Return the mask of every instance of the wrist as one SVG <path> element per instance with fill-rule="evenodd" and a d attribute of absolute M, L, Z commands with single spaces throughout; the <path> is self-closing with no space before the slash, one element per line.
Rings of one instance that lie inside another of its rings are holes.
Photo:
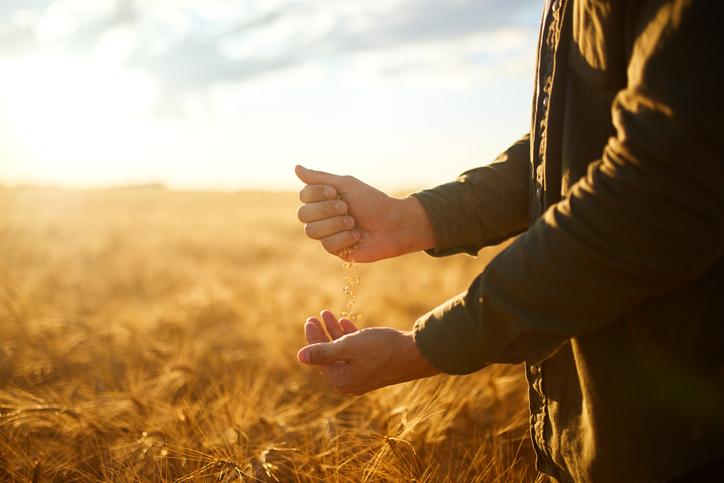
<path fill-rule="evenodd" d="M 401 254 L 431 249 L 435 247 L 435 242 L 433 228 L 426 210 L 420 202 L 411 196 L 397 200 L 399 208 L 393 211 L 395 218 L 393 222 L 395 224 L 398 237 L 398 247 Z"/>
<path fill-rule="evenodd" d="M 401 349 L 401 353 L 405 362 L 404 365 L 408 372 L 406 380 L 411 380 L 433 376 L 442 372 L 430 364 L 420 351 L 415 341 L 413 331 L 404 331 L 400 333 L 404 339 Z"/>

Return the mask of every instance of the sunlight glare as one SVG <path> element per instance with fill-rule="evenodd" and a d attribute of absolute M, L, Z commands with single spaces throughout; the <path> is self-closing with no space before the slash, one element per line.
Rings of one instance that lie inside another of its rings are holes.
<path fill-rule="evenodd" d="M 11 128 L 15 136 L 16 150 L 23 154 L 22 159 L 15 162 L 30 163 L 50 179 L 74 183 L 97 177 L 106 168 L 129 162 L 129 144 L 150 120 L 156 93 L 154 84 L 146 75 L 92 62 L 82 62 L 69 56 L 57 55 L 38 55 L 0 63 L 0 70 L 5 88 L 0 95 L 0 115 Z"/>

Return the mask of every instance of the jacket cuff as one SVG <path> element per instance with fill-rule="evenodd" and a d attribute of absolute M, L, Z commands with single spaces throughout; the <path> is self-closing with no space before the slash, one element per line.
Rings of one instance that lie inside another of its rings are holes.
<path fill-rule="evenodd" d="M 418 319 L 415 324 L 413 334 L 416 345 L 425 359 L 432 365 L 444 373 L 461 375 L 472 373 L 491 363 L 490 349 L 480 342 L 473 328 L 468 322 L 465 311 L 464 293 L 440 306 Z"/>
<path fill-rule="evenodd" d="M 460 240 L 459 228 L 457 224 L 456 207 L 450 205 L 437 189 L 428 189 L 410 194 L 420 202 L 427 213 L 432 227 L 436 243 L 436 247 L 425 251 L 428 255 L 435 257 L 442 257 L 462 253 L 464 253 L 475 256 L 481 247 L 477 246 L 456 246 L 456 240 Z M 454 188 L 453 183 L 449 183 L 452 192 Z"/>

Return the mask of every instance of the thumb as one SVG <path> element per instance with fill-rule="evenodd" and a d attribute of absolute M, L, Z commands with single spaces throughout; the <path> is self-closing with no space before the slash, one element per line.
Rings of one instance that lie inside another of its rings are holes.
<path fill-rule="evenodd" d="M 306 184 L 321 184 L 334 185 L 340 182 L 340 176 L 335 175 L 321 171 L 319 171 L 308 169 L 298 164 L 295 168 L 295 173 L 300 180 Z"/>
<path fill-rule="evenodd" d="M 333 342 L 328 343 L 320 343 L 312 344 L 302 348 L 298 353 L 298 359 L 301 363 L 309 365 L 329 365 L 341 360 L 341 349 L 340 344 Z"/>

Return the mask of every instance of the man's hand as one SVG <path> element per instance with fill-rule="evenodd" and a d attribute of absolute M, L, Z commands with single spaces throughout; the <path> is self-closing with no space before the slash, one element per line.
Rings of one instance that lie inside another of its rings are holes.
<path fill-rule="evenodd" d="M 296 174 L 306 185 L 299 193 L 300 200 L 303 204 L 298 211 L 298 217 L 305 225 L 305 232 L 310 238 L 320 240 L 326 251 L 339 256 L 343 249 L 359 242 L 353 256 L 347 257 L 359 262 L 370 262 L 434 247 L 434 235 L 426 212 L 418 200 L 412 197 L 401 199 L 394 198 L 350 176 L 339 176 L 298 166 L 295 170 Z"/>
<path fill-rule="evenodd" d="M 420 353 L 410 332 L 403 332 L 390 328 L 371 328 L 359 330 L 349 321 L 345 319 L 337 320 L 330 311 L 322 311 L 322 318 L 329 333 L 328 337 L 319 319 L 310 316 L 305 325 L 305 335 L 309 344 L 300 350 L 298 354 L 299 361 L 308 365 L 319 366 L 330 383 L 343 393 L 360 395 L 378 388 L 434 375 L 440 372 L 429 364 Z"/>

